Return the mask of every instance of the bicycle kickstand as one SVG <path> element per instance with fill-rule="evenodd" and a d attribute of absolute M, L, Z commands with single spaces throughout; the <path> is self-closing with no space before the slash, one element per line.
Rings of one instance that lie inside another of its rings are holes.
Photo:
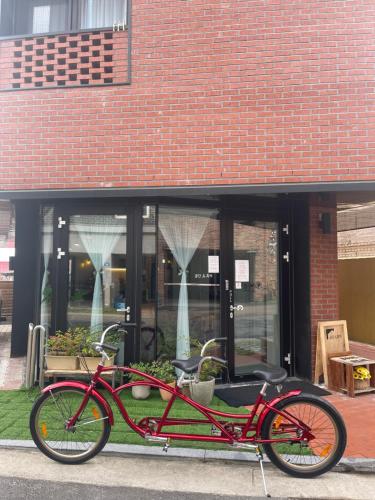
<path fill-rule="evenodd" d="M 267 489 L 264 471 L 263 462 L 263 454 L 259 446 L 257 446 L 256 451 L 256 456 L 259 462 L 260 467 L 261 471 L 262 478 L 264 491 L 266 497 L 270 498 L 272 496 L 268 493 Z"/>

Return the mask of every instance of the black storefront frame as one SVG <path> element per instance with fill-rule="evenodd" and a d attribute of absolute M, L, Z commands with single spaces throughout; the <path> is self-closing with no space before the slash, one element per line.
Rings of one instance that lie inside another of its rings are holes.
<path fill-rule="evenodd" d="M 137 359 L 137 347 L 138 341 L 137 327 L 140 323 L 140 302 L 141 290 L 139 277 L 141 272 L 141 261 L 142 241 L 138 240 L 143 236 L 139 230 L 142 226 L 142 206 L 132 202 L 125 204 L 106 200 L 106 202 L 98 204 L 97 201 L 88 203 L 78 202 L 68 205 L 63 202 L 54 205 L 52 282 L 53 294 L 51 317 L 51 332 L 67 329 L 67 314 L 69 277 L 68 266 L 70 217 L 77 215 L 112 215 L 119 213 L 127 215 L 126 260 L 134 264 L 129 269 L 127 280 L 129 287 L 136 292 L 130 295 L 127 303 L 130 307 L 131 315 L 128 321 L 127 333 L 124 337 L 125 344 L 124 349 L 124 358 L 121 362 L 129 363 Z M 59 248 L 66 253 L 58 263 L 56 258 Z M 59 217 L 63 219 L 64 223 L 60 229 L 59 226 Z M 124 310 L 123 322 L 126 319 Z"/>
<path fill-rule="evenodd" d="M 282 219 L 289 219 L 294 209 L 294 203 L 285 196 L 275 197 L 221 196 L 211 200 L 198 200 L 174 197 L 166 198 L 143 198 L 139 201 L 132 198 L 115 198 L 71 200 L 57 200 L 51 204 L 51 200 L 46 200 L 45 203 L 34 200 L 16 202 L 16 205 L 27 205 L 32 204 L 35 210 L 36 205 L 40 210 L 43 205 L 53 206 L 55 215 L 55 228 L 57 217 L 61 214 L 66 213 L 69 206 L 69 212 L 90 209 L 97 212 L 99 206 L 101 214 L 105 210 L 110 213 L 117 212 L 125 206 L 138 211 L 138 220 L 142 220 L 142 206 L 147 205 L 186 205 L 200 207 L 209 207 L 219 208 L 221 214 L 228 213 L 228 206 L 237 206 L 235 212 L 248 213 L 252 218 L 256 215 L 260 218 L 267 216 L 274 220 L 275 215 L 283 213 Z M 288 334 L 291 341 L 288 350 L 292 355 L 291 375 L 294 373 L 294 358 L 293 346 L 295 342 L 292 330 L 295 331 L 299 328 L 293 318 L 294 306 L 289 299 L 292 284 L 293 266 L 290 266 L 288 286 L 283 288 L 280 292 L 281 333 Z M 140 305 L 142 291 L 139 277 L 142 270 L 142 236 L 139 223 L 135 229 L 134 238 L 137 243 L 138 258 L 136 262 L 135 290 L 136 312 L 135 322 L 140 325 Z M 140 336 L 133 331 L 127 351 L 132 360 L 136 360 L 139 353 Z M 40 279 L 38 276 L 34 281 L 34 294 L 33 313 L 34 323 L 39 313 L 36 302 L 39 296 Z M 19 339 L 14 342 L 19 345 L 12 350 L 13 355 L 19 355 L 26 350 L 20 344 L 20 338 L 26 336 L 20 332 Z M 304 352 L 309 350 L 310 331 L 307 331 L 304 337 Z M 308 318 L 300 314 L 299 324 L 308 324 Z M 57 239 L 54 237 L 54 253 L 57 248 Z M 40 249 L 34 251 L 38 262 Z M 279 281 L 280 284 L 286 284 L 283 276 Z M 299 200 L 302 204 L 306 206 L 306 200 Z M 290 235 L 292 236 L 293 230 L 290 222 Z M 15 296 L 15 308 L 19 301 Z M 292 257 L 292 245 L 290 245 L 291 259 Z M 280 243 L 280 254 L 283 249 Z M 306 227 L 306 219 L 302 225 Z M 30 321 L 30 313 L 26 321 Z M 284 351 L 288 352 L 285 344 Z M 55 310 L 53 314 L 59 314 Z M 221 310 L 226 307 L 222 305 Z"/>
<path fill-rule="evenodd" d="M 287 369 L 290 376 L 295 374 L 295 359 L 293 345 L 291 294 L 292 261 L 291 228 L 291 215 L 288 203 L 270 203 L 268 199 L 263 208 L 252 208 L 248 207 L 224 209 L 222 211 L 221 248 L 223 255 L 222 268 L 227 268 L 226 273 L 221 273 L 221 310 L 222 314 L 221 323 L 223 332 L 227 332 L 228 337 L 226 345 L 226 353 L 228 361 L 230 380 L 236 382 L 254 379 L 251 375 L 241 376 L 235 376 L 234 347 L 234 319 L 229 318 L 230 298 L 230 291 L 233 293 L 234 277 L 233 225 L 236 218 L 261 221 L 276 222 L 278 226 L 278 250 L 277 254 L 278 264 L 278 289 L 280 344 L 280 365 Z M 229 281 L 229 290 L 226 288 Z M 290 364 L 286 359 L 290 358 Z"/>

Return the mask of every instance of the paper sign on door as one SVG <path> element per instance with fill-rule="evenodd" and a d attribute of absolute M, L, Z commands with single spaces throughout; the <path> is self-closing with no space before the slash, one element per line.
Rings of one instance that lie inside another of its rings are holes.
<path fill-rule="evenodd" d="M 247 260 L 235 260 L 235 282 L 249 282 L 249 261 Z"/>
<path fill-rule="evenodd" d="M 219 273 L 219 256 L 215 255 L 209 255 L 208 258 L 208 273 Z"/>

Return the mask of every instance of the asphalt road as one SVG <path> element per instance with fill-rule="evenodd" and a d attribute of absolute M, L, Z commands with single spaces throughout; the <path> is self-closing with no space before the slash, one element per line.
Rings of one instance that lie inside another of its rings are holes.
<path fill-rule="evenodd" d="M 48 481 L 0 477 L 0 498 L 3 500 L 68 500 L 76 499 L 83 500 L 150 500 L 253 500 L 264 500 L 264 497 L 232 496 L 224 496 L 218 495 L 185 493 L 174 491 L 159 491 L 130 487 L 116 487 L 96 486 L 77 483 L 64 483 Z M 276 500 L 283 500 L 279 499 L 272 497 Z"/>

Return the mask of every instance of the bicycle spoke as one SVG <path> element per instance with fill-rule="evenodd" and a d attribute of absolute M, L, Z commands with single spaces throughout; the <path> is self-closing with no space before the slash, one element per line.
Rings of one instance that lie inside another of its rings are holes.
<path fill-rule="evenodd" d="M 85 407 L 82 411 L 74 426 L 66 430 L 66 422 L 72 418 L 78 410 L 82 402 L 84 395 L 83 391 L 78 391 L 74 389 L 65 389 L 60 391 L 50 391 L 49 395 L 40 406 L 36 418 L 36 429 L 40 440 L 50 453 L 57 456 L 66 456 L 74 458 L 79 457 L 88 453 L 96 447 L 101 440 L 104 432 L 104 426 L 107 425 L 108 416 L 103 414 L 102 409 L 94 399 L 90 397 Z"/>
<path fill-rule="evenodd" d="M 295 403 L 287 406 L 282 410 L 287 416 L 275 415 L 272 422 L 270 438 L 287 439 L 295 439 L 302 436 L 301 432 L 296 425 L 293 429 L 291 424 L 294 419 L 302 423 L 302 427 L 311 429 L 310 433 L 315 437 L 306 443 L 301 441 L 290 443 L 271 443 L 271 447 L 280 459 L 293 466 L 305 468 L 319 465 L 330 457 L 335 452 L 337 444 L 337 436 L 335 427 L 332 418 L 322 409 L 312 404 L 304 403 Z"/>

